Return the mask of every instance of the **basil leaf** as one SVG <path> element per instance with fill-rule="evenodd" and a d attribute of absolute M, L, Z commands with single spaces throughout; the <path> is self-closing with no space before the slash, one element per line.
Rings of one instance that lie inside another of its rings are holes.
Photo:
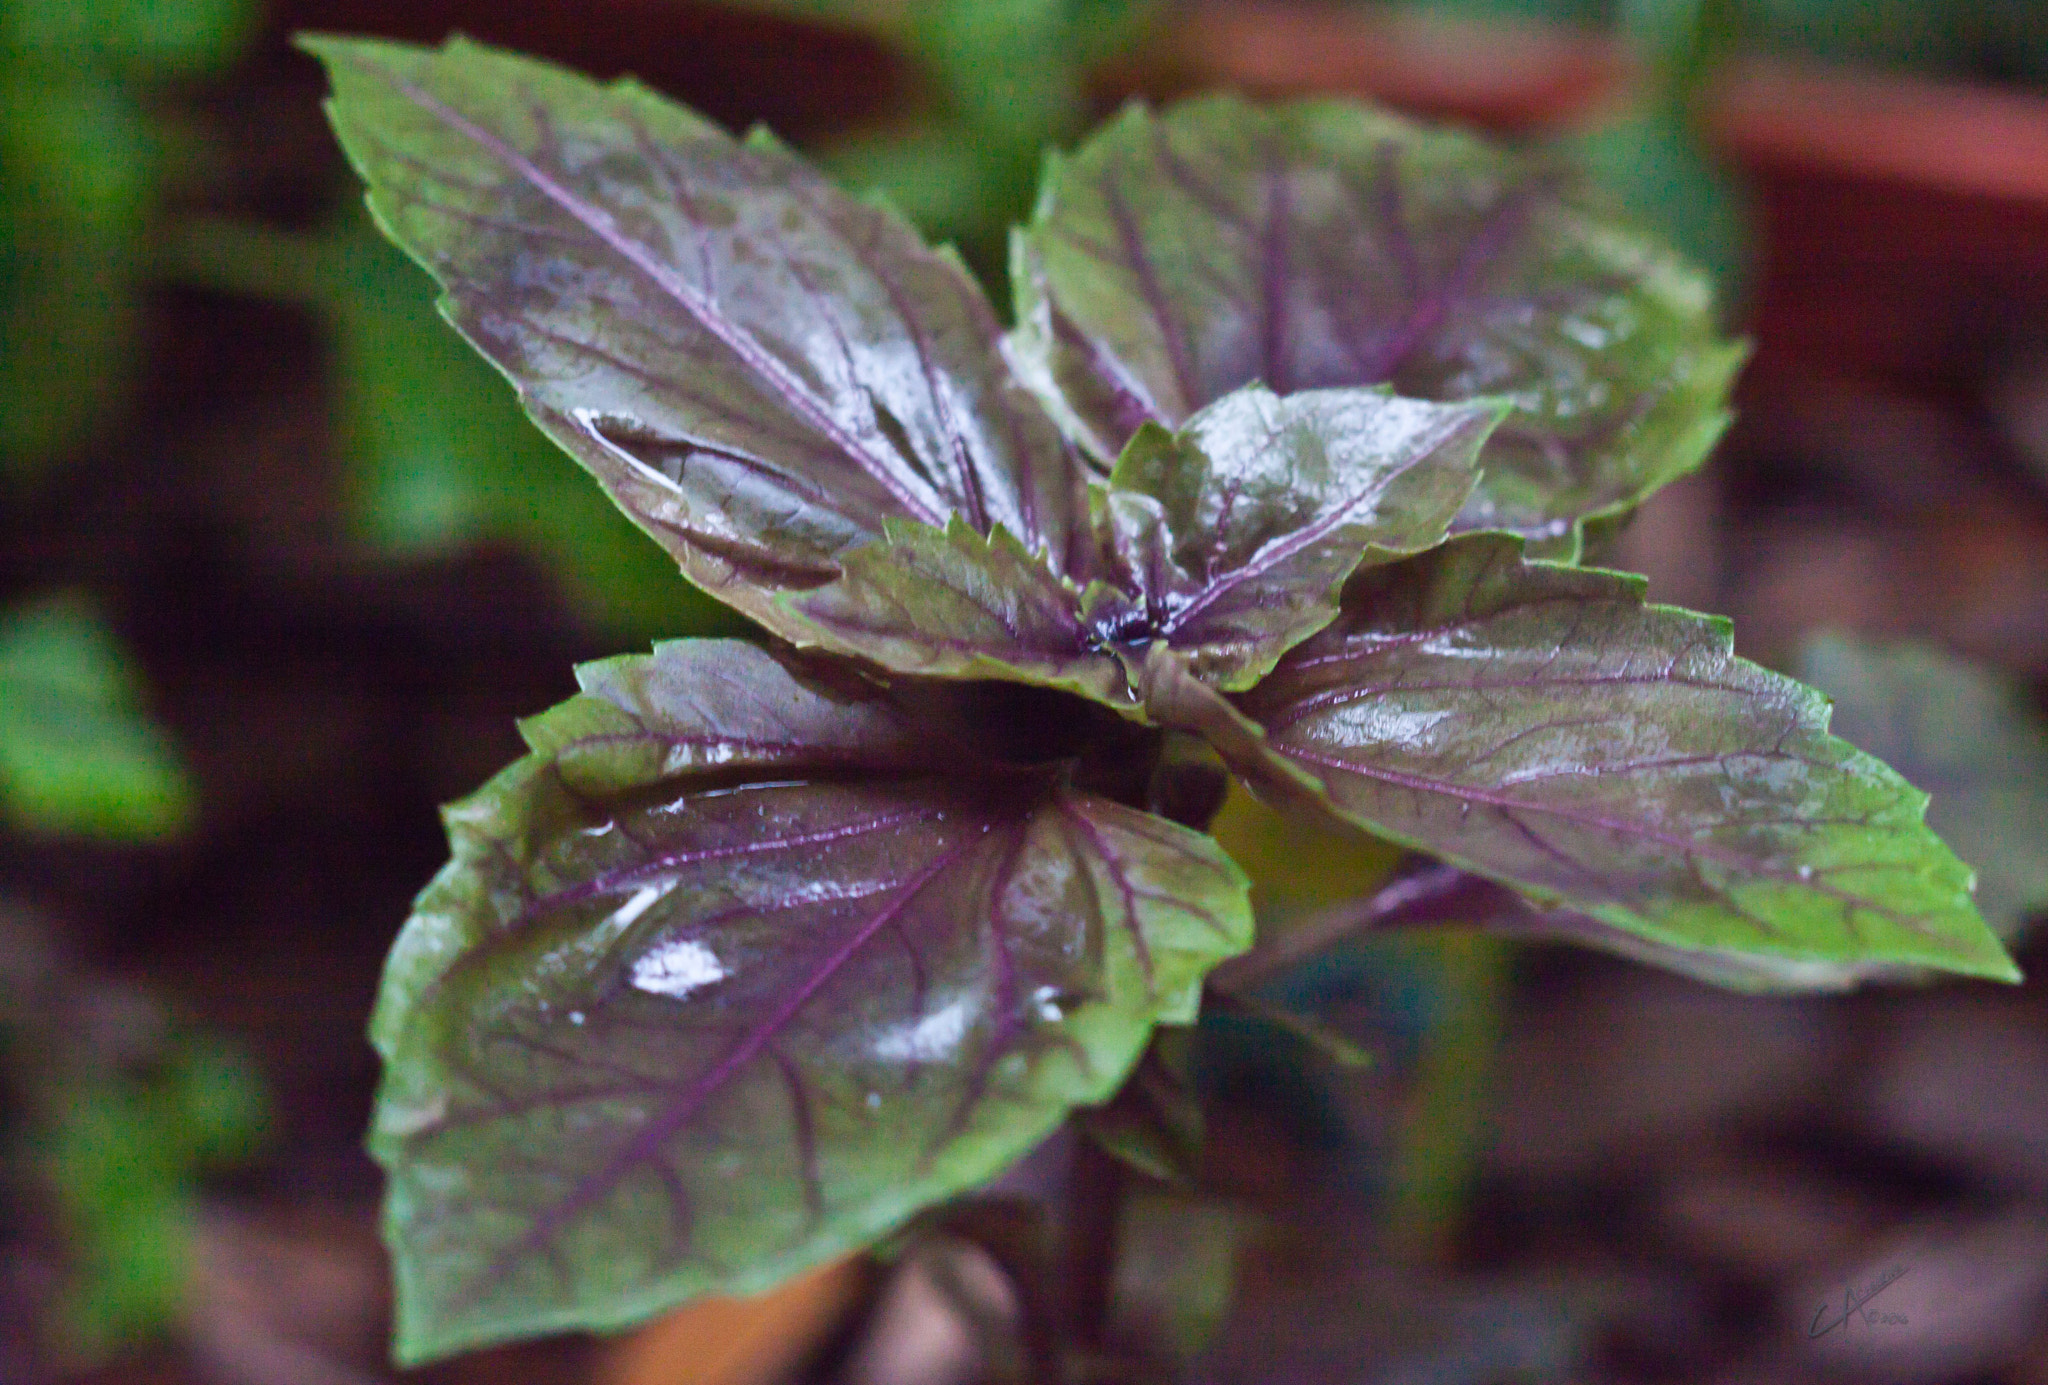
<path fill-rule="evenodd" d="M 1340 937 L 1415 928 L 1474 928 L 1518 940 L 1569 942 L 1678 973 L 1708 984 L 1756 994 L 1848 991 L 1865 982 L 1914 980 L 1925 977 L 1923 969 L 1879 959 L 1821 961 L 1742 951 L 1689 948 L 1652 940 L 1569 909 L 1546 908 L 1492 881 L 1439 865 L 1419 869 L 1373 896 L 1323 911 L 1301 929 L 1305 942 L 1312 938 L 1325 944 Z M 1212 988 L 1238 983 L 1228 967 L 1210 979 Z M 1256 953 L 1232 963 L 1233 968 L 1256 967 Z M 1292 952 L 1283 938 L 1275 962 Z"/>
<path fill-rule="evenodd" d="M 885 523 L 883 542 L 852 550 L 841 557 L 842 579 L 828 587 L 784 598 L 793 619 L 784 624 L 806 642 L 845 654 L 866 655 L 894 669 L 936 677 L 1011 679 L 1074 692 L 1128 711 L 1133 706 L 1122 665 L 1094 639 L 1082 617 L 1080 592 L 1036 561 L 1002 526 L 984 538 L 957 518 L 943 530 L 898 520 Z"/>
<path fill-rule="evenodd" d="M 190 828 L 197 816 L 196 790 L 169 736 L 143 713 L 141 679 L 130 655 L 86 600 L 71 592 L 41 597 L 0 612 L 0 820 L 35 835 L 77 835 L 119 840 L 161 840 Z"/>
<path fill-rule="evenodd" d="M 1628 960 L 1665 969 L 1704 983 L 1751 994 L 1802 994 L 1849 991 L 1869 982 L 1909 982 L 1926 978 L 1924 969 L 1881 959 L 1827 961 L 1739 951 L 1685 948 L 1651 940 L 1570 910 L 1543 910 L 1501 889 L 1498 910 L 1462 916 L 1455 921 L 1510 938 L 1564 942 L 1596 949 Z"/>
<path fill-rule="evenodd" d="M 1296 649 L 1237 707 L 1265 736 L 1255 752 L 1313 779 L 1336 812 L 1368 830 L 1659 944 L 1818 962 L 1885 962 L 2014 979 L 2013 964 L 1970 902 L 1971 873 L 1922 823 L 1926 798 L 1881 762 L 1828 735 L 1823 695 L 1732 656 L 1727 622 L 1645 603 L 1639 577 L 1523 562 L 1519 539 L 1475 534 L 1403 563 L 1364 570 L 1348 585 L 1340 620 Z M 1240 765 L 1252 756 L 1251 737 L 1218 747 Z"/>
<path fill-rule="evenodd" d="M 1312 391 L 1283 399 L 1255 385 L 1227 396 L 1199 413 L 1178 435 L 1150 425 L 1134 436 L 1109 481 L 1092 489 L 1101 577 L 1083 591 L 1043 566 L 1000 526 L 984 537 L 956 517 L 944 531 L 900 520 L 885 521 L 883 541 L 841 555 L 842 581 L 782 600 L 807 626 L 784 622 L 807 642 L 929 676 L 1007 678 L 1073 691 L 1137 716 L 1136 670 L 1153 644 L 1163 642 L 1203 681 L 1222 688 L 1248 688 L 1292 645 L 1335 618 L 1335 592 L 1360 561 L 1383 561 L 1439 543 L 1474 482 L 1473 458 L 1499 413 L 1491 404 L 1438 405 L 1371 391 Z"/>
<path fill-rule="evenodd" d="M 1482 455 L 1485 478 L 1457 527 L 1504 527 L 1526 534 L 1543 556 L 1576 557 L 1581 520 L 1624 510 L 1700 462 L 1726 423 L 1725 393 L 1743 352 L 1714 333 L 1708 280 L 1657 241 L 1613 222 L 1578 183 L 1459 132 L 1424 127 L 1355 103 L 1321 99 L 1267 109 L 1222 95 L 1185 102 L 1159 114 L 1135 106 L 1047 171 L 1038 211 L 1013 248 L 1019 327 L 1010 344 L 1018 367 L 1087 450 L 1106 463 L 1145 420 L 1176 428 L 1204 405 L 1254 380 L 1279 392 L 1388 383 L 1401 395 L 1446 401 L 1500 395 L 1515 406 Z"/>
<path fill-rule="evenodd" d="M 922 1207 L 987 1179 L 1043 1136 L 1075 1105 L 1106 1100 L 1141 1054 L 1154 1024 L 1191 1020 L 1203 973 L 1250 942 L 1245 879 L 1207 837 L 1071 788 L 1058 769 L 1008 769 L 977 754 L 979 729 L 854 678 L 732 642 L 691 642 L 584 670 L 586 693 L 525 726 L 535 752 L 447 813 L 455 858 L 423 894 L 390 959 L 372 1034 L 387 1063 L 371 1148 L 391 1173 L 386 1225 L 397 1265 L 400 1357 L 412 1361 L 527 1332 L 621 1325 L 700 1293 L 746 1293 L 872 1240 Z"/>
<path fill-rule="evenodd" d="M 1800 650 L 1796 672 L 1834 699 L 1834 728 L 1889 760 L 1912 783 L 1931 794 L 1927 822 L 1977 870 L 1976 900 L 1980 910 L 2001 936 L 2012 937 L 2030 917 L 2048 907 L 2048 844 L 2042 833 L 2048 818 L 2048 730 L 2027 706 L 2023 693 L 1993 671 L 1922 645 L 1880 646 L 1833 634 L 1810 639 Z"/>
<path fill-rule="evenodd" d="M 745 614 L 779 630 L 778 594 L 831 583 L 842 552 L 878 538 L 892 516 L 941 527 L 956 513 L 981 534 L 1000 524 L 1057 573 L 1084 557 L 1087 529 L 1081 468 L 1037 403 L 1008 375 L 993 312 L 955 258 L 928 249 L 897 215 L 847 198 L 801 160 L 762 136 L 739 144 L 709 122 L 631 82 L 602 86 L 548 65 L 457 39 L 441 49 L 321 37 L 304 44 L 327 63 L 334 87 L 329 115 L 365 181 L 378 223 L 440 280 L 445 315 L 516 384 L 526 409 L 698 583 Z"/>
<path fill-rule="evenodd" d="M 1240 690 L 1256 682 L 1289 647 L 1335 618 L 1337 590 L 1361 561 L 1380 562 L 1437 544 L 1474 485 L 1473 460 L 1500 411 L 1489 405 L 1437 405 L 1364 390 L 1313 391 L 1282 398 L 1256 385 L 1233 393 L 1199 411 L 1177 435 L 1147 424 L 1129 441 L 1107 486 L 1094 494 L 1097 522 L 1121 602 L 1097 601 L 1096 621 L 1106 640 L 1133 645 L 1161 637 L 1189 659 L 1191 670 L 1215 687 Z"/>

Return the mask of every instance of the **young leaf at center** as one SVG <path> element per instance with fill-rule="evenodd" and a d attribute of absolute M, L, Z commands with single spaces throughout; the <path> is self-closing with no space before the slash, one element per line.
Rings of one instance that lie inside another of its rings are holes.
<path fill-rule="evenodd" d="M 1337 615 L 1336 593 L 1354 569 L 1439 544 L 1477 480 L 1472 464 L 1502 411 L 1489 403 L 1439 405 L 1368 390 L 1311 390 L 1283 398 L 1256 384 L 1228 395 L 1196 414 L 1177 435 L 1147 424 L 1128 443 L 1107 485 L 1094 490 L 1095 513 L 1116 591 L 1094 593 L 1091 622 L 1113 643 L 1131 647 L 1157 638 L 1186 653 L 1191 672 L 1219 689 L 1249 688 L 1293 645 L 1328 624 Z"/>
<path fill-rule="evenodd" d="M 1202 406 L 1256 379 L 1277 391 L 1388 384 L 1405 396 L 1445 401 L 1499 395 L 1514 406 L 1481 457 L 1485 477 L 1457 526 L 1521 531 L 1542 557 L 1576 558 L 1581 520 L 1622 511 L 1701 461 L 1726 422 L 1725 395 L 1742 350 L 1715 335 L 1708 280 L 1661 244 L 1616 222 L 1561 171 L 1503 152 L 1461 132 L 1426 128 L 1357 103 L 1323 100 L 1266 108 L 1215 95 L 1154 112 L 1136 105 L 1047 171 L 1038 210 L 1013 247 L 1019 326 L 1011 341 L 1015 362 L 1087 451 L 1106 465 L 1143 421 L 1177 427 Z"/>
<path fill-rule="evenodd" d="M 1254 384 L 1201 410 L 1178 434 L 1151 425 L 1138 431 L 1108 482 L 1091 486 L 1098 574 L 1085 590 L 1041 567 L 1000 527 L 985 540 L 956 518 L 944 532 L 892 520 L 882 542 L 843 555 L 841 582 L 782 598 L 786 609 L 807 621 L 806 641 L 925 675 L 1007 678 L 1078 692 L 1136 715 L 1143 711 L 1144 666 L 1156 645 L 1206 684 L 1226 689 L 1248 688 L 1289 648 L 1335 618 L 1335 592 L 1355 568 L 1420 551 L 1440 541 L 1474 484 L 1473 460 L 1501 411 L 1490 401 L 1447 405 L 1398 398 L 1378 390 L 1311 390 L 1284 399 Z"/>
<path fill-rule="evenodd" d="M 844 672 L 791 663 L 747 644 L 699 640 L 583 669 L 585 693 L 524 727 L 534 752 L 448 813 L 455 858 L 422 895 L 389 963 L 372 1034 L 387 1064 L 371 1146 L 391 1175 L 386 1225 L 399 1281 L 399 1353 L 411 1360 L 550 1328 L 619 1326 L 700 1293 L 752 1293 L 805 1266 L 865 1245 L 922 1207 L 994 1176 L 1078 1105 L 1106 1100 L 1141 1054 L 1155 1023 L 1190 1021 L 1202 975 L 1251 940 L 1246 880 L 1208 837 L 1074 788 L 1059 764 L 1013 764 L 922 692 L 896 697 Z"/>

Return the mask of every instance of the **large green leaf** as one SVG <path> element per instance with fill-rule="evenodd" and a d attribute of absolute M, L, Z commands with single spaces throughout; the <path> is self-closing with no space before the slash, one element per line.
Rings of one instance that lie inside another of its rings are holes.
<path fill-rule="evenodd" d="M 1422 127 L 1357 103 L 1322 100 L 1265 109 L 1222 95 L 1181 103 L 1161 115 L 1135 106 L 1047 171 L 1038 212 L 1016 242 L 1017 364 L 1091 454 L 1106 462 L 1143 421 L 1176 426 L 1205 404 L 1255 379 L 1278 391 L 1390 383 L 1400 395 L 1448 401 L 1497 394 L 1515 406 L 1482 455 L 1485 478 L 1459 525 L 1517 529 L 1545 556 L 1576 556 L 1580 520 L 1621 511 L 1700 462 L 1726 422 L 1725 393 L 1742 351 L 1714 334 L 1708 280 L 1656 241 L 1615 223 L 1574 180 L 1457 132 Z"/>
<path fill-rule="evenodd" d="M 1883 757 L 1916 786 L 1932 795 L 1926 819 L 1977 872 L 1976 904 L 1993 927 L 2008 937 L 2048 905 L 2048 730 L 2019 691 L 1994 672 L 1922 645 L 1877 646 L 1834 634 L 1812 638 L 1801 650 L 1795 671 L 1834 700 L 1834 728 L 1857 744 Z"/>
<path fill-rule="evenodd" d="M 955 694 L 912 683 L 891 694 L 833 667 L 794 663 L 742 643 L 680 643 L 582 670 L 585 693 L 524 727 L 535 752 L 447 814 L 455 858 L 423 894 L 390 960 L 372 1034 L 387 1063 L 371 1148 L 391 1173 L 386 1229 L 397 1259 L 400 1356 L 414 1360 L 509 1336 L 568 1326 L 617 1326 L 702 1292 L 753 1292 L 806 1265 L 867 1243 L 921 1207 L 987 1179 L 1050 1130 L 1070 1108 L 1114 1093 L 1157 1023 L 1191 1019 L 1202 974 L 1250 941 L 1245 879 L 1206 837 L 1071 787 L 1058 765 L 1022 766 L 1001 719 L 955 715 Z"/>
<path fill-rule="evenodd" d="M 832 582 L 843 551 L 878 538 L 888 517 L 942 526 L 956 513 L 981 535 L 1000 524 L 1057 573 L 1084 559 L 1087 523 L 1082 470 L 1036 402 L 1008 376 L 993 312 L 955 259 L 928 249 L 895 213 L 849 200 L 816 171 L 765 137 L 737 143 L 711 123 L 629 81 L 605 87 L 550 66 L 457 39 L 441 50 L 324 37 L 305 44 L 327 62 L 335 91 L 329 110 L 344 145 L 367 181 L 378 222 L 442 282 L 444 312 L 517 386 L 528 410 L 704 588 L 773 628 L 783 612 L 775 597 Z"/>
<path fill-rule="evenodd" d="M 1264 735 L 1218 746 L 1241 765 L 1259 755 L 1315 782 L 1328 806 L 1369 830 L 1659 944 L 1819 962 L 1887 962 L 2011 979 L 2018 973 L 1970 901 L 1971 872 L 1922 823 L 1926 798 L 1881 762 L 1828 735 L 1825 697 L 1732 656 L 1727 622 L 1645 602 L 1641 578 L 1523 561 L 1519 539 L 1473 534 L 1407 562 L 1364 570 L 1348 585 L 1340 620 L 1293 651 L 1237 708 Z M 1253 764 L 1269 793 L 1286 782 Z"/>
<path fill-rule="evenodd" d="M 81 599 L 61 594 L 21 605 L 0 616 L 0 814 L 15 826 L 40 834 L 75 834 L 122 839 L 159 839 L 189 826 L 196 811 L 193 788 L 168 738 L 142 714 L 139 676 L 115 636 Z"/>

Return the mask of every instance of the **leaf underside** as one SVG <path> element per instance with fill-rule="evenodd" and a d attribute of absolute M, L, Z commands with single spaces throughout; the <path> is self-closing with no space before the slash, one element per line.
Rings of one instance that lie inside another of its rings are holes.
<path fill-rule="evenodd" d="M 1105 465 L 1144 421 L 1176 427 L 1204 405 L 1254 380 L 1282 393 L 1312 388 L 1389 384 L 1402 396 L 1446 401 L 1498 395 L 1515 406 L 1481 456 L 1485 477 L 1458 524 L 1520 531 L 1538 556 L 1576 558 L 1582 520 L 1623 510 L 1700 462 L 1726 423 L 1725 396 L 1742 349 L 1715 336 L 1707 279 L 1657 242 L 1615 223 L 1574 180 L 1458 132 L 1424 127 L 1355 103 L 1320 99 L 1267 109 L 1215 95 L 1154 112 L 1135 105 L 1047 172 L 1037 213 L 1018 235 L 1012 260 L 1020 326 L 1011 338 L 1013 360 L 1084 447 Z"/>
<path fill-rule="evenodd" d="M 390 961 L 372 1034 L 387 1063 L 371 1148 L 391 1173 L 386 1228 L 397 1261 L 400 1356 L 413 1361 L 535 1330 L 619 1326 L 702 1292 L 744 1293 L 870 1241 L 921 1207 L 991 1177 L 1078 1105 L 1107 1099 L 1142 1051 L 1154 1023 L 1189 1021 L 1203 972 L 1250 942 L 1245 880 L 1207 837 L 1070 787 L 1057 771 L 989 762 L 934 709 L 740 643 L 696 640 L 584 669 L 586 693 L 525 726 L 535 752 L 447 814 L 455 859 L 422 895 Z"/>
<path fill-rule="evenodd" d="M 1704 983 L 1752 994 L 1783 994 L 1850 991 L 1867 982 L 1921 980 L 1926 971 L 1876 955 L 1845 961 L 1823 961 L 1741 950 L 1682 947 L 1662 942 L 1568 909 L 1546 908 L 1492 881 L 1439 865 L 1420 869 L 1374 897 L 1330 908 L 1310 924 L 1323 936 L 1415 927 L 1469 927 L 1516 939 L 1573 943 L 1681 974 Z"/>
<path fill-rule="evenodd" d="M 1826 697 L 1733 656 L 1726 622 L 1644 602 L 1641 578 L 1523 561 L 1520 541 L 1505 535 L 1470 535 L 1405 563 L 1364 570 L 1348 585 L 1339 621 L 1295 649 L 1236 709 L 1264 734 L 1218 747 L 1269 793 L 1290 783 L 1259 757 L 1316 786 L 1323 805 L 1371 831 L 1658 944 L 1829 964 L 1873 959 L 2013 980 L 2013 964 L 1970 902 L 1971 873 L 1922 822 L 1926 798 L 1881 762 L 1828 735 Z"/>

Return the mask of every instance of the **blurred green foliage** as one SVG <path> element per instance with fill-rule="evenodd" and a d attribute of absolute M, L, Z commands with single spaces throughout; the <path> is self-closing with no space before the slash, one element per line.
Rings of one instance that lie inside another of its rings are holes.
<path fill-rule="evenodd" d="M 13 900 L 0 897 L 0 1192 L 10 1216 L 8 1252 L 52 1260 L 35 1351 L 48 1365 L 88 1366 L 173 1325 L 186 1313 L 196 1244 L 198 1178 L 206 1169 L 245 1161 L 263 1143 L 270 1118 L 264 1086 L 247 1051 L 224 1038 L 174 1023 L 149 992 L 81 974 L 45 919 Z M 54 1245 L 30 1228 L 40 1225 L 57 1234 Z"/>
<path fill-rule="evenodd" d="M 2048 83 L 2048 13 L 2038 0 L 1743 0 L 1747 44 L 1753 48 L 1907 69 L 1935 76 L 2034 84 Z"/>
<path fill-rule="evenodd" d="M 139 1072 L 118 1070 L 76 1073 L 58 1090 L 47 1128 L 39 1134 L 45 1180 L 55 1196 L 71 1260 L 70 1290 L 64 1302 L 61 1351 L 90 1361 L 147 1337 L 180 1318 L 192 1264 L 196 1177 L 205 1169 L 244 1161 L 258 1149 L 268 1120 L 263 1084 L 246 1052 L 215 1035 L 180 1034 L 158 1061 Z"/>
<path fill-rule="evenodd" d="M 309 235 L 228 221 L 183 226 L 165 248 L 167 270 L 213 288 L 301 304 L 319 317 L 328 337 L 336 445 L 343 460 L 346 516 L 355 537 L 392 559 L 436 558 L 482 540 L 511 543 L 536 556 L 587 620 L 615 632 L 647 637 L 737 632 L 743 623 L 687 582 L 656 544 L 635 529 L 585 473 L 526 417 L 506 383 L 435 311 L 430 280 L 354 212 Z"/>
<path fill-rule="evenodd" d="M 1740 317 L 1754 245 L 1751 212 L 1742 182 L 1714 153 L 1705 137 L 1700 99 L 1705 85 L 1742 44 L 1745 0 L 1620 0 L 1613 21 L 1647 67 L 1648 81 L 1643 100 L 1557 142 L 1561 152 L 1588 170 L 1636 218 L 1652 226 L 1714 274 L 1724 321 Z"/>
<path fill-rule="evenodd" d="M 1043 150 L 1078 137 L 1092 117 L 1088 86 L 1091 72 L 1140 43 L 1164 7 L 1161 0 L 728 0 L 741 7 L 866 31 L 911 60 L 924 82 L 923 100 L 915 111 L 882 126 L 836 134 L 808 151 L 846 185 L 883 195 L 933 239 L 952 242 L 991 289 L 992 302 L 1008 304 L 1002 282 L 1010 224 L 1025 221 L 1036 193 Z"/>
<path fill-rule="evenodd" d="M 13 0 L 0 7 L 0 343 L 0 471 L 18 483 L 36 478 L 51 460 L 88 443 L 95 428 L 124 403 L 138 375 L 141 317 L 138 293 L 163 174 L 163 142 L 150 112 L 168 85 L 220 69 L 236 54 L 258 17 L 254 0 L 99 0 L 76 4 Z"/>
<path fill-rule="evenodd" d="M 66 594 L 41 598 L 0 613 L 0 811 L 15 828 L 36 835 L 67 834 L 116 839 L 153 840 L 177 834 L 196 816 L 193 788 L 166 735 L 142 714 L 139 677 L 124 649 L 83 598 Z"/>
<path fill-rule="evenodd" d="M 1185 1378 L 1192 1363 L 1225 1326 L 1235 1289 L 1237 1252 L 1248 1231 L 1247 1214 L 1222 1199 L 1142 1186 L 1125 1194 L 1117 1213 L 1108 1336 L 1136 1359 L 1152 1358 L 1164 1379 Z"/>

